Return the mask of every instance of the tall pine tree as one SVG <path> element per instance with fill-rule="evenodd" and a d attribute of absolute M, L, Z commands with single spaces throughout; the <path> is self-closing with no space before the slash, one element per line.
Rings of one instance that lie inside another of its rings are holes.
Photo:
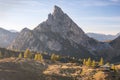
<path fill-rule="evenodd" d="M 94 67 L 96 66 L 96 64 L 95 60 L 93 60 L 91 66 Z"/>
<path fill-rule="evenodd" d="M 83 65 L 86 65 L 86 59 L 83 59 Z"/>
<path fill-rule="evenodd" d="M 51 56 L 51 60 L 54 61 L 56 61 L 60 59 L 60 56 L 58 55 L 52 54 Z"/>
<path fill-rule="evenodd" d="M 91 65 L 91 58 L 88 58 L 87 63 L 86 61 L 86 66 L 90 67 Z"/>
<path fill-rule="evenodd" d="M 43 56 L 40 54 L 38 54 L 38 59 L 36 60 L 41 61 L 43 60 Z"/>
<path fill-rule="evenodd" d="M 32 55 L 29 49 L 25 49 L 27 50 L 24 52 L 24 58 L 31 58 L 32 56 Z"/>
<path fill-rule="evenodd" d="M 38 58 L 38 54 L 35 54 L 34 60 L 37 60 Z"/>
<path fill-rule="evenodd" d="M 104 65 L 104 61 L 102 57 L 99 62 L 99 66 L 100 66 Z"/>
<path fill-rule="evenodd" d="M 21 52 L 18 56 L 18 58 L 22 58 L 22 54 Z"/>

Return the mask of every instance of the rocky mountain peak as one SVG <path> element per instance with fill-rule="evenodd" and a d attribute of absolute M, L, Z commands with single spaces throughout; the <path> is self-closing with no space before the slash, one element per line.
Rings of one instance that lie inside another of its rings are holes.
<path fill-rule="evenodd" d="M 48 15 L 47 24 L 50 25 L 57 22 L 58 24 L 58 22 L 61 23 L 63 19 L 64 22 L 65 15 L 66 16 L 64 12 L 63 12 L 61 8 L 55 5 L 54 8 L 53 13 L 51 13 Z"/>
<path fill-rule="evenodd" d="M 53 14 L 53 16 L 61 15 L 65 14 L 64 13 L 61 8 L 55 5 L 54 8 L 54 10 L 52 14 Z"/>
<path fill-rule="evenodd" d="M 52 14 L 50 13 L 47 20 L 39 24 L 36 28 L 32 30 L 26 29 L 26 28 L 22 30 L 22 31 L 15 41 L 11 44 L 10 48 L 15 49 L 21 50 L 25 50 L 27 48 L 31 49 L 33 51 L 37 51 L 53 53 L 59 53 L 65 55 L 67 55 L 78 56 L 78 55 L 82 57 L 83 56 L 93 56 L 93 54 L 89 54 L 89 50 L 88 52 L 87 48 L 91 49 L 92 47 L 93 49 L 97 46 L 93 46 L 97 44 L 97 42 L 96 41 L 88 37 L 80 27 L 65 13 L 62 10 L 62 9 L 57 6 L 54 6 L 54 10 Z M 86 54 L 81 54 L 84 53 Z M 23 32 L 24 31 L 26 32 Z"/>
<path fill-rule="evenodd" d="M 34 30 L 40 32 L 52 32 L 57 33 L 63 37 L 65 39 L 67 39 L 71 41 L 72 42 L 78 43 L 79 45 L 79 43 L 83 44 L 87 42 L 85 41 L 89 39 L 88 37 L 80 27 L 70 18 L 67 14 L 62 11 L 62 9 L 57 6 L 54 6 L 54 11 L 51 15 L 51 12 L 48 16 L 48 19 L 42 23 L 37 26 Z"/>

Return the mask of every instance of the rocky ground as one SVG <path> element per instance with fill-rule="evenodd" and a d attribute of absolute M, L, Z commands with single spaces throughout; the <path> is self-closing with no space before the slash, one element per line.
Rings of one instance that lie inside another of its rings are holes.
<path fill-rule="evenodd" d="M 30 59 L 26 59 L 10 58 L 4 58 L 6 59 L 1 59 L 0 62 L 0 80 L 71 80 L 71 77 L 64 76 L 58 75 L 47 75 L 42 73 L 49 67 L 47 66 L 51 64 L 50 62 L 49 64 L 47 63 L 42 62 L 42 63 L 38 61 L 35 61 Z"/>
<path fill-rule="evenodd" d="M 75 63 L 64 63 L 56 62 L 52 62 L 49 60 L 44 60 L 44 62 L 35 61 L 30 59 L 24 59 L 14 58 L 10 57 L 12 58 L 8 58 L 2 59 L 0 61 L 0 80 L 113 80 L 113 73 L 110 72 L 106 73 L 102 71 L 100 71 L 96 69 L 88 68 L 84 66 L 80 66 L 79 64 Z M 117 66 L 118 70 L 120 70 L 120 66 L 119 65 Z M 119 80 L 120 78 L 114 78 L 114 80 Z M 117 75 L 119 76 L 120 73 L 117 72 L 116 76 Z"/>

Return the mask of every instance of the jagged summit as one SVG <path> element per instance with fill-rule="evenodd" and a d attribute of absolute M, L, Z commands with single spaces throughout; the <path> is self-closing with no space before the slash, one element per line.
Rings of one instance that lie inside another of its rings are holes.
<path fill-rule="evenodd" d="M 86 43 L 86 41 L 88 37 L 80 27 L 66 14 L 62 11 L 62 9 L 57 6 L 54 6 L 54 11 L 53 13 L 48 15 L 48 19 L 44 22 L 38 25 L 34 30 L 44 32 L 49 32 L 47 31 L 52 32 L 59 33 L 63 38 L 71 40 L 76 43 Z"/>
<path fill-rule="evenodd" d="M 54 8 L 54 10 L 52 14 L 54 16 L 59 15 L 57 14 L 63 15 L 64 13 L 61 8 L 55 5 Z"/>
<path fill-rule="evenodd" d="M 61 8 L 56 5 L 54 5 L 54 12 L 56 10 L 60 10 L 61 12 Z"/>

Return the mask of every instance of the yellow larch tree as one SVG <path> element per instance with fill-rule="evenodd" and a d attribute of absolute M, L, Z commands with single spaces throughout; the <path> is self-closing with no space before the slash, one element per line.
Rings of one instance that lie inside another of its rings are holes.
<path fill-rule="evenodd" d="M 32 56 L 32 55 L 29 49 L 25 49 L 27 50 L 24 52 L 24 58 L 31 58 Z"/>

